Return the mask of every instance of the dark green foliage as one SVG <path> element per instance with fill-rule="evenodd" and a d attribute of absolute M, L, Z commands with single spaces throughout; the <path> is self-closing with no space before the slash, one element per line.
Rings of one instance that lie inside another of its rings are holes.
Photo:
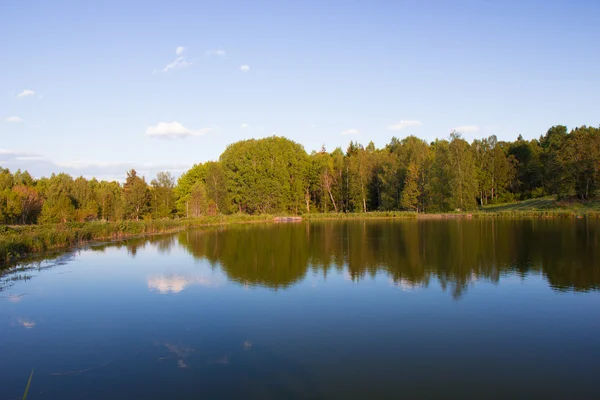
<path fill-rule="evenodd" d="M 149 188 L 144 178 L 139 177 L 134 169 L 133 169 L 127 173 L 127 178 L 123 188 L 124 192 L 124 197 L 126 210 L 126 214 L 129 219 L 139 220 L 140 216 L 144 215 L 148 211 L 150 198 Z"/>
<path fill-rule="evenodd" d="M 305 193 L 309 186 L 308 175 L 309 166 L 307 154 L 302 146 L 288 139 L 274 136 L 265 139 L 240 141 L 229 146 L 221 156 L 220 161 L 227 177 L 228 187 L 233 205 L 238 211 L 250 213 L 263 213 L 284 212 L 297 213 L 304 210 L 308 210 L 305 200 Z"/>
<path fill-rule="evenodd" d="M 168 218 L 172 216 L 176 210 L 174 189 L 175 185 L 174 179 L 170 173 L 171 172 L 159 172 L 156 178 L 151 181 L 152 188 L 151 193 L 151 202 L 152 214 L 154 218 Z"/>

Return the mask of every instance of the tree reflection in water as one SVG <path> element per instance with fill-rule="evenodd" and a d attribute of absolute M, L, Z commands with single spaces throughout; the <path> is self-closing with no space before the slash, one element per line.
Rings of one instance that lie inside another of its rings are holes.
<path fill-rule="evenodd" d="M 332 269 L 346 270 L 351 279 L 357 281 L 385 270 L 393 283 L 407 287 L 427 286 L 433 277 L 457 299 L 463 294 L 470 284 L 482 279 L 497 283 L 504 274 L 517 274 L 522 277 L 532 274 L 543 274 L 554 289 L 584 291 L 598 289 L 600 282 L 600 259 L 598 252 L 600 225 L 599 221 L 547 220 L 534 219 L 518 220 L 483 219 L 473 220 L 376 221 L 372 220 L 291 224 L 230 226 L 183 232 L 178 235 L 178 243 L 196 258 L 208 260 L 213 266 L 219 266 L 230 279 L 244 284 L 264 286 L 275 289 L 286 288 L 304 278 L 309 269 L 326 276 Z M 157 244 L 164 249 L 176 243 L 168 238 L 158 240 Z"/>

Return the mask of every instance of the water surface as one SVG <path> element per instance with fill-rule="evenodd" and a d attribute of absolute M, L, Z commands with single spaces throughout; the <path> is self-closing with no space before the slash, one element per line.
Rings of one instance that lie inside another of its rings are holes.
<path fill-rule="evenodd" d="M 0 398 L 12 399 L 21 396 L 32 368 L 36 368 L 28 399 L 112 399 L 151 398 L 210 399 L 249 398 L 263 399 L 466 398 L 514 397 L 521 398 L 600 398 L 600 344 L 600 222 L 584 220 L 485 220 L 433 221 L 361 221 L 227 226 L 92 247 L 0 277 Z"/>

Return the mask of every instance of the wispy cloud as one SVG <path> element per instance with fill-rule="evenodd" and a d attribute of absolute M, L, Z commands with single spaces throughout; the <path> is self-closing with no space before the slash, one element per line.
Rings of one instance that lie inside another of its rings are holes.
<path fill-rule="evenodd" d="M 32 153 L 31 153 L 1 149 L 0 150 L 0 157 L 4 159 L 26 160 L 37 159 L 41 159 L 44 157 L 38 154 Z"/>
<path fill-rule="evenodd" d="M 17 116 L 9 116 L 11 117 L 7 117 L 5 121 L 7 122 L 14 123 L 19 123 L 23 121 L 23 119 Z"/>
<path fill-rule="evenodd" d="M 173 61 L 165 66 L 161 71 L 164 72 L 168 72 L 172 70 L 179 70 L 188 67 L 192 65 L 192 63 L 185 60 L 183 54 L 186 50 L 186 47 L 180 46 L 176 48 L 175 52 L 178 57 Z M 153 70 L 153 74 L 157 74 L 157 70 Z"/>
<path fill-rule="evenodd" d="M 220 48 L 221 49 L 214 49 L 208 50 L 206 51 L 206 55 L 209 56 L 226 57 L 226 52 L 224 49 Z"/>
<path fill-rule="evenodd" d="M 166 65 L 162 70 L 162 72 L 167 72 L 170 70 L 177 70 L 185 68 L 190 66 L 192 64 L 191 63 L 184 60 L 184 57 L 179 57 L 172 62 Z"/>
<path fill-rule="evenodd" d="M 136 170 L 140 176 L 151 177 L 155 176 L 158 172 L 165 171 L 171 172 L 174 176 L 178 176 L 188 170 L 192 166 L 185 164 L 161 164 L 143 163 L 121 162 L 102 162 L 82 160 L 78 161 L 56 162 L 54 163 L 47 161 L 50 165 L 45 167 L 44 169 L 52 168 L 52 172 L 65 172 L 75 176 L 83 176 L 89 179 L 94 177 L 100 180 L 114 181 L 113 180 L 124 182 L 125 178 L 126 172 L 132 169 Z M 43 176 L 48 175 L 48 172 L 42 171 Z"/>
<path fill-rule="evenodd" d="M 146 130 L 145 135 L 150 137 L 171 139 L 182 138 L 193 136 L 200 136 L 205 134 L 211 131 L 211 128 L 206 128 L 196 131 L 187 128 L 178 122 L 174 121 L 169 123 L 165 122 L 160 122 L 155 126 L 149 126 Z"/>
<path fill-rule="evenodd" d="M 414 127 L 421 126 L 423 122 L 416 120 L 400 120 L 399 122 L 392 124 L 388 126 L 388 130 L 395 131 L 404 129 L 410 127 Z"/>
<path fill-rule="evenodd" d="M 348 129 L 341 132 L 341 135 L 345 136 L 350 135 L 355 135 L 359 134 L 359 130 L 354 128 L 350 129 Z"/>
<path fill-rule="evenodd" d="M 138 172 L 140 176 L 151 177 L 155 176 L 157 172 L 166 171 L 171 172 L 174 176 L 178 176 L 190 168 L 192 164 L 165 164 L 122 162 L 99 162 L 92 160 L 69 161 L 55 162 L 39 154 L 32 153 L 15 150 L 0 149 L 0 164 L 5 168 L 26 170 L 35 177 L 48 176 L 54 173 L 64 172 L 74 176 L 83 176 L 89 179 L 94 177 L 100 180 L 117 181 L 125 182 L 126 172 L 133 168 Z"/>
<path fill-rule="evenodd" d="M 244 72 L 248 72 L 250 69 L 249 65 L 245 64 L 244 64 L 239 67 L 239 68 L 240 71 Z"/>
<path fill-rule="evenodd" d="M 22 98 L 30 96 L 34 96 L 35 94 L 35 92 L 34 91 L 29 89 L 25 89 L 17 95 L 18 98 Z"/>
<path fill-rule="evenodd" d="M 310 126 L 309 124 L 309 129 L 315 129 L 316 127 L 316 125 L 315 124 L 311 124 Z"/>
<path fill-rule="evenodd" d="M 244 123 L 240 125 L 240 128 L 243 129 L 250 129 L 251 127 L 251 126 L 245 123 Z"/>
<path fill-rule="evenodd" d="M 452 129 L 451 131 L 453 131 L 461 133 L 474 133 L 479 131 L 480 129 L 480 127 L 475 125 L 465 125 L 463 126 L 458 126 Z"/>

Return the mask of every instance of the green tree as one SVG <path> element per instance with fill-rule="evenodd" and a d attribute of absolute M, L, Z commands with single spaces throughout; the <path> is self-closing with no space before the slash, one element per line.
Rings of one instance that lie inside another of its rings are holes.
<path fill-rule="evenodd" d="M 152 200 L 152 210 L 154 218 L 170 218 L 176 210 L 174 189 L 175 187 L 175 182 L 170 172 L 158 172 L 156 178 L 151 181 L 152 190 L 151 194 Z"/>
<path fill-rule="evenodd" d="M 35 223 L 42 209 L 43 200 L 35 188 L 23 185 L 17 185 L 12 188 L 12 190 L 15 195 L 15 200 L 20 202 L 20 220 L 20 224 Z"/>
<path fill-rule="evenodd" d="M 71 194 L 74 181 L 72 177 L 64 173 L 56 174 L 52 174 L 50 178 L 46 181 L 38 182 L 38 186 L 41 190 L 42 195 L 45 199 L 40 216 L 40 222 L 45 223 L 60 223 L 69 222 L 75 220 L 75 202 Z"/>
<path fill-rule="evenodd" d="M 568 194 L 573 193 L 582 200 L 587 200 L 594 196 L 599 187 L 600 177 L 600 129 L 590 127 L 582 126 L 571 131 L 564 141 L 560 152 L 556 158 L 556 162 L 562 166 L 558 169 L 561 173 L 560 178 L 560 190 L 559 194 Z"/>
<path fill-rule="evenodd" d="M 115 181 L 112 182 L 100 181 L 96 192 L 97 196 L 97 201 L 99 208 L 99 215 L 102 220 L 118 221 L 124 218 L 125 210 L 123 189 L 119 183 Z"/>
<path fill-rule="evenodd" d="M 136 220 L 136 221 L 148 210 L 150 197 L 148 186 L 144 178 L 140 178 L 134 168 L 127 173 L 127 177 L 124 186 L 124 195 L 126 215 L 130 218 Z"/>
<path fill-rule="evenodd" d="M 512 156 L 515 161 L 516 169 L 516 180 L 513 186 L 513 191 L 519 194 L 520 199 L 524 199 L 544 195 L 544 166 L 541 158 L 542 148 L 537 140 L 527 141 L 520 137 L 519 139 L 511 144 L 508 151 L 509 156 Z"/>
<path fill-rule="evenodd" d="M 229 145 L 220 158 L 220 162 L 225 172 L 233 206 L 240 211 L 251 213 L 273 213 L 285 211 L 296 213 L 305 207 L 305 195 L 308 184 L 308 156 L 302 146 L 286 138 L 275 136 L 258 140 L 246 140 Z"/>
<path fill-rule="evenodd" d="M 419 211 L 418 207 L 420 194 L 419 187 L 419 170 L 417 165 L 415 162 L 411 162 L 408 167 L 405 179 L 404 188 L 402 192 L 401 205 L 404 208 L 413 211 Z"/>
<path fill-rule="evenodd" d="M 64 223 L 73 221 L 75 217 L 75 208 L 72 199 L 64 193 L 60 193 L 50 201 L 46 201 L 43 205 L 40 219 L 42 223 Z"/>
<path fill-rule="evenodd" d="M 207 215 L 208 211 L 208 204 L 209 202 L 204 182 L 198 182 L 193 186 L 186 205 L 187 212 L 187 216 L 198 217 L 203 215 Z"/>
<path fill-rule="evenodd" d="M 451 134 L 451 140 L 449 146 L 449 159 L 451 190 L 451 195 L 450 202 L 452 209 L 469 210 L 475 207 L 477 195 L 477 185 L 475 161 L 469 143 L 462 139 L 460 135 L 455 132 Z"/>
<path fill-rule="evenodd" d="M 205 182 L 207 195 L 210 203 L 214 204 L 216 207 L 216 211 L 225 214 L 230 214 L 230 201 L 228 189 L 228 184 L 226 175 L 220 163 L 216 162 L 208 162 L 206 165 L 206 173 Z"/>
<path fill-rule="evenodd" d="M 445 140 L 436 140 L 432 145 L 432 153 L 431 162 L 429 168 L 429 175 L 430 179 L 426 188 L 425 205 L 429 211 L 447 211 L 452 209 L 451 199 L 453 194 L 452 181 L 452 173 L 450 163 L 450 154 L 449 143 Z"/>
<path fill-rule="evenodd" d="M 200 163 L 201 164 L 196 164 L 188 171 L 180 176 L 175 187 L 176 205 L 179 216 L 185 216 L 187 213 L 187 203 L 193 187 L 197 182 L 205 182 L 207 174 L 207 165 Z"/>

